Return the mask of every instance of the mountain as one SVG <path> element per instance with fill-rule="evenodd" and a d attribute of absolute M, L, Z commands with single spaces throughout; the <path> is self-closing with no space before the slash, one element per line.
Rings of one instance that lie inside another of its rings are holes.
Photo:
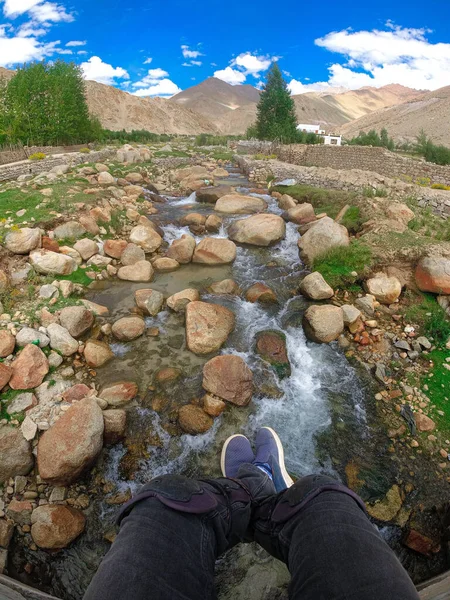
<path fill-rule="evenodd" d="M 218 133 L 217 127 L 201 114 L 162 98 L 141 98 L 130 94 L 116 88 L 92 81 L 86 81 L 86 95 L 89 109 L 91 113 L 99 117 L 103 127 L 112 130 L 122 130 L 143 129 L 156 133 L 179 134 L 192 135 L 200 133 Z"/>
<path fill-rule="evenodd" d="M 413 141 L 423 128 L 426 133 L 435 143 L 450 146 L 450 85 L 434 91 L 423 92 L 404 102 L 390 108 L 381 109 L 344 125 L 339 130 L 347 139 L 358 135 L 361 130 L 368 131 L 372 129 L 379 131 L 383 128 L 387 129 L 390 136 L 399 141 Z"/>

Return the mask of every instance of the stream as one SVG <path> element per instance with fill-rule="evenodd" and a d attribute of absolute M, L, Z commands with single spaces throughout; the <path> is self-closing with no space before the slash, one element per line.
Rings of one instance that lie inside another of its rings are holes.
<path fill-rule="evenodd" d="M 277 430 L 284 444 L 287 468 L 295 478 L 314 472 L 321 472 L 342 479 L 349 460 L 364 468 L 364 499 L 385 492 L 392 484 L 393 470 L 391 457 L 386 454 L 387 438 L 372 422 L 370 382 L 351 365 L 336 344 L 318 345 L 307 341 L 301 326 L 303 312 L 309 304 L 298 292 L 299 283 L 307 272 L 299 259 L 297 226 L 289 222 L 285 239 L 271 248 L 238 247 L 236 261 L 232 265 L 213 267 L 189 263 L 173 273 L 157 274 L 151 285 L 117 281 L 98 282 L 86 297 L 109 308 L 111 323 L 135 308 L 134 291 L 150 287 L 169 295 L 189 287 L 200 289 L 202 300 L 229 307 L 236 314 L 236 327 L 220 352 L 242 356 L 254 373 L 255 392 L 252 402 L 245 409 L 230 405 L 206 434 L 195 436 L 179 435 L 173 415 L 177 407 L 201 396 L 202 367 L 211 357 L 196 356 L 186 349 L 183 315 L 166 310 L 145 321 L 148 328 L 159 327 L 160 337 L 143 336 L 133 342 L 112 344 L 116 359 L 97 371 L 97 386 L 121 380 L 137 381 L 141 392 L 139 400 L 127 408 L 128 425 L 125 443 L 104 449 L 96 470 L 81 483 L 92 500 L 87 512 L 88 522 L 86 532 L 69 548 L 51 556 L 40 550 L 30 555 L 30 562 L 40 562 L 42 587 L 66 600 L 79 600 L 109 545 L 104 536 L 112 527 L 119 508 L 112 497 L 135 492 L 140 485 L 162 473 L 174 472 L 192 476 L 219 476 L 219 458 L 223 441 L 233 433 L 243 433 L 251 438 L 261 425 L 269 425 Z M 283 598 L 289 574 L 283 565 L 251 545 L 234 549 L 218 563 L 219 598 Z M 194 194 L 188 198 L 168 198 L 166 203 L 156 205 L 159 212 L 150 218 L 164 229 L 164 240 L 169 243 L 190 230 L 175 224 L 188 212 L 213 213 L 213 205 L 196 203 Z M 277 329 L 285 333 L 292 375 L 279 381 L 274 371 L 254 352 L 255 334 L 266 329 Z M 255 282 L 264 282 L 275 291 L 279 302 L 274 305 L 252 304 L 240 297 L 208 294 L 206 290 L 212 282 L 233 278 L 244 291 Z M 163 366 L 181 369 L 181 378 L 164 385 L 154 385 L 154 373 Z M 252 186 L 245 178 L 230 167 L 230 178 L 220 183 L 235 185 L 240 193 L 248 193 Z M 225 237 L 229 222 L 246 216 L 221 215 L 225 223 L 216 237 Z M 281 214 L 275 199 L 269 196 L 254 194 L 268 202 L 268 212 Z M 163 408 L 157 412 L 153 408 L 156 397 Z"/>

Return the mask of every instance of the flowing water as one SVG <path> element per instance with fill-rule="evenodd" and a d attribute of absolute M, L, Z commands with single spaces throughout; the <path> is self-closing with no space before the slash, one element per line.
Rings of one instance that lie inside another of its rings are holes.
<path fill-rule="evenodd" d="M 123 379 L 138 381 L 142 399 L 128 410 L 129 425 L 126 442 L 104 451 L 96 474 L 115 485 L 113 493 L 131 491 L 158 474 L 172 472 L 190 475 L 218 476 L 221 446 L 228 435 L 241 431 L 251 438 L 260 426 L 269 425 L 277 430 L 285 446 L 287 468 L 295 478 L 313 472 L 322 472 L 341 477 L 347 459 L 359 457 L 366 462 L 367 473 L 374 473 L 372 481 L 385 488 L 388 477 L 380 485 L 376 461 L 383 461 L 376 432 L 367 425 L 367 390 L 364 382 L 336 345 L 317 345 L 307 341 L 301 326 L 302 315 L 308 303 L 296 290 L 306 270 L 299 260 L 297 244 L 298 234 L 295 224 L 288 224 L 286 238 L 277 245 L 267 249 L 239 246 L 234 265 L 215 267 L 189 264 L 172 273 L 157 275 L 151 285 L 115 281 L 98 284 L 87 298 L 110 308 L 111 322 L 133 310 L 135 289 L 150 287 L 169 295 L 188 287 L 199 288 L 204 301 L 223 304 L 236 314 L 236 328 L 220 352 L 236 354 L 244 358 L 254 373 L 255 395 L 250 406 L 243 408 L 231 406 L 205 435 L 179 435 L 173 415 L 175 407 L 201 397 L 202 367 L 209 357 L 197 357 L 186 349 L 183 316 L 168 310 L 146 320 L 147 327 L 159 327 L 160 337 L 143 336 L 134 342 L 113 344 L 115 359 L 96 373 L 99 385 Z M 111 493 L 95 493 L 90 507 L 87 531 L 71 548 L 54 556 L 50 563 L 45 553 L 38 552 L 51 580 L 49 589 L 70 600 L 80 598 L 108 545 L 102 537 L 111 526 L 119 507 L 108 502 Z M 292 375 L 280 381 L 274 372 L 254 352 L 255 334 L 265 329 L 277 329 L 285 333 Z M 189 230 L 176 224 L 188 212 L 213 213 L 213 206 L 196 203 L 194 194 L 187 198 L 168 198 L 153 218 L 163 229 L 165 240 L 169 243 Z M 264 282 L 276 292 L 279 302 L 269 306 L 250 303 L 240 297 L 212 295 L 205 291 L 211 283 L 232 277 L 243 290 L 258 281 Z M 274 588 L 286 582 L 285 567 L 252 550 L 240 550 L 234 555 L 235 569 L 249 561 L 256 566 L 255 581 L 265 572 Z M 182 371 L 182 377 L 164 388 L 145 392 L 152 385 L 155 372 L 162 367 L 176 367 Z M 231 173 L 229 183 L 248 193 L 249 183 L 237 173 Z M 157 413 L 151 408 L 155 395 L 161 395 L 168 408 Z M 270 212 L 281 214 L 275 200 L 269 196 L 260 196 L 268 203 Z M 233 597 L 233 587 L 225 576 L 222 597 Z M 226 217 L 221 231 L 216 236 L 225 238 L 228 225 L 236 216 Z M 366 458 L 378 444 L 377 459 Z M 92 491 L 95 474 L 87 484 L 87 490 Z M 242 573 L 235 575 L 242 585 Z"/>

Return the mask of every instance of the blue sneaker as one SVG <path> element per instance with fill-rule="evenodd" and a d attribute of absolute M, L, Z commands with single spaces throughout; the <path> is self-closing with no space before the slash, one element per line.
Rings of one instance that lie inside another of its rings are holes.
<path fill-rule="evenodd" d="M 223 476 L 229 478 L 236 478 L 241 465 L 246 463 L 251 464 L 254 462 L 255 458 L 250 442 L 244 435 L 238 434 L 232 436 L 227 439 L 223 447 L 221 457 L 221 468 Z"/>
<path fill-rule="evenodd" d="M 290 487 L 294 484 L 286 469 L 284 461 L 284 452 L 282 443 L 276 432 L 272 429 L 268 427 L 263 427 L 258 432 L 255 440 L 256 454 L 253 464 L 269 475 L 273 482 L 277 492 L 280 492 Z"/>

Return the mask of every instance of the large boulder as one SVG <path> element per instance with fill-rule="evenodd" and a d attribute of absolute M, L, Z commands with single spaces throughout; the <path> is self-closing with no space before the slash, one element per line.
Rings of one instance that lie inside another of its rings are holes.
<path fill-rule="evenodd" d="M 94 339 L 89 339 L 86 343 L 84 351 L 84 355 L 86 362 L 89 366 L 97 368 L 102 366 L 114 357 L 114 354 L 108 344 Z"/>
<path fill-rule="evenodd" d="M 418 287 L 421 291 L 434 293 L 444 295 L 450 295 L 450 258 L 446 258 L 441 256 L 423 257 L 418 264 L 415 273 L 415 280 Z"/>
<path fill-rule="evenodd" d="M 155 259 L 152 263 L 153 268 L 159 273 L 167 273 L 172 272 L 180 268 L 180 264 L 174 259 L 166 256 L 167 257 L 159 257 Z"/>
<path fill-rule="evenodd" d="M 43 249 L 31 252 L 30 257 L 30 262 L 33 267 L 38 273 L 46 275 L 46 274 L 59 275 L 69 275 L 77 270 L 78 266 L 76 260 L 69 256 L 59 253 L 58 253 Z"/>
<path fill-rule="evenodd" d="M 237 251 L 234 242 L 226 239 L 206 237 L 198 244 L 194 252 L 192 262 L 196 263 L 212 265 L 230 264 L 235 260 Z"/>
<path fill-rule="evenodd" d="M 49 370 L 49 364 L 47 358 L 40 348 L 32 344 L 28 344 L 21 352 L 11 365 L 13 373 L 12 377 L 9 382 L 10 387 L 15 390 L 27 390 L 40 386 Z"/>
<path fill-rule="evenodd" d="M 66 486 L 76 481 L 83 471 L 92 465 L 102 448 L 104 424 L 102 411 L 95 399 L 86 398 L 74 404 L 61 416 L 51 428 L 44 432 L 38 443 L 37 454 L 37 462 L 39 475 L 47 483 L 59 486 Z"/>
<path fill-rule="evenodd" d="M 173 241 L 166 254 L 166 256 L 175 260 L 181 264 L 187 264 L 191 262 L 192 258 L 196 245 L 195 238 L 188 234 L 184 234 L 182 237 Z"/>
<path fill-rule="evenodd" d="M 349 237 L 347 229 L 343 226 L 338 224 L 332 219 L 328 217 L 323 217 L 299 239 L 298 244 L 300 251 L 301 258 L 310 264 L 320 255 L 334 248 L 349 245 Z"/>
<path fill-rule="evenodd" d="M 92 240 L 88 238 L 84 238 L 77 241 L 73 246 L 75 250 L 79 253 L 83 260 L 87 261 L 88 260 L 99 252 L 99 248 L 97 243 Z"/>
<path fill-rule="evenodd" d="M 10 380 L 12 376 L 12 371 L 11 367 L 7 365 L 2 362 L 0 362 L 0 390 L 2 390 L 7 384 Z"/>
<path fill-rule="evenodd" d="M 222 306 L 198 301 L 188 303 L 186 307 L 186 331 L 187 345 L 189 350 L 196 354 L 207 354 L 218 350 L 224 344 L 235 325 L 235 317 L 232 311 Z"/>
<path fill-rule="evenodd" d="M 135 244 L 129 243 L 125 248 L 122 253 L 120 258 L 122 265 L 127 266 L 133 265 L 137 263 L 145 260 L 145 253 L 143 249 Z"/>
<path fill-rule="evenodd" d="M 340 307 L 329 305 L 313 305 L 308 308 L 304 315 L 303 322 L 305 332 L 308 338 L 317 343 L 328 343 L 337 339 L 344 332 L 344 325 L 343 312 Z"/>
<path fill-rule="evenodd" d="M 277 298 L 275 293 L 270 287 L 265 284 L 261 282 L 257 282 L 250 287 L 246 292 L 245 296 L 247 301 L 253 303 L 259 302 L 269 304 L 277 302 Z"/>
<path fill-rule="evenodd" d="M 406 204 L 398 202 L 389 202 L 389 203 L 385 210 L 386 214 L 390 219 L 402 222 L 406 225 L 413 219 L 415 218 L 415 214 Z"/>
<path fill-rule="evenodd" d="M 300 292 L 309 299 L 318 301 L 321 300 L 329 299 L 334 296 L 334 292 L 319 272 L 314 272 L 307 275 L 302 281 L 300 287 Z"/>
<path fill-rule="evenodd" d="M 266 330 L 258 333 L 256 337 L 256 343 L 255 345 L 256 353 L 260 355 L 262 359 L 268 362 L 274 369 L 280 379 L 291 375 L 291 367 L 287 353 L 286 342 L 286 338 L 285 334 L 277 330 Z"/>
<path fill-rule="evenodd" d="M 60 315 L 60 323 L 74 338 L 78 338 L 90 330 L 94 323 L 94 314 L 84 306 L 70 306 L 62 309 Z"/>
<path fill-rule="evenodd" d="M 20 429 L 7 425 L 0 425 L 0 484 L 18 475 L 27 475 L 33 467 L 34 461 L 30 443 L 26 441 Z"/>
<path fill-rule="evenodd" d="M 64 356 L 70 356 L 78 351 L 79 346 L 77 340 L 74 339 L 66 328 L 56 323 L 52 323 L 47 327 L 47 331 L 50 338 L 50 348 L 59 352 Z"/>
<path fill-rule="evenodd" d="M 23 347 L 29 344 L 33 344 L 37 345 L 41 348 L 48 346 L 50 342 L 49 337 L 40 331 L 29 327 L 25 327 L 19 331 L 16 336 L 16 343 L 19 347 Z"/>
<path fill-rule="evenodd" d="M 240 290 L 239 286 L 234 280 L 230 279 L 226 279 L 221 281 L 213 283 L 208 289 L 209 292 L 216 294 L 221 294 L 238 295 L 240 294 Z"/>
<path fill-rule="evenodd" d="M 35 544 L 39 547 L 44 549 L 55 550 L 65 548 L 81 534 L 85 528 L 86 518 L 81 511 L 69 506 L 54 504 L 40 506 L 33 510 L 31 517 L 31 535 Z"/>
<path fill-rule="evenodd" d="M 21 228 L 21 229 L 9 231 L 6 235 L 4 243 L 8 250 L 16 254 L 27 254 L 33 250 L 40 247 L 41 243 L 41 234 L 39 228 Z"/>
<path fill-rule="evenodd" d="M 12 335 L 10 331 L 4 330 L 0 330 L 0 358 L 5 358 L 12 354 L 15 348 L 16 338 Z"/>
<path fill-rule="evenodd" d="M 215 205 L 215 211 L 227 214 L 248 214 L 261 212 L 267 209 L 267 203 L 259 198 L 237 194 L 229 194 L 218 199 Z"/>
<path fill-rule="evenodd" d="M 179 425 L 183 431 L 191 435 L 195 435 L 204 433 L 212 427 L 213 423 L 213 419 L 200 407 L 190 404 L 180 407 L 178 415 Z"/>
<path fill-rule="evenodd" d="M 135 292 L 135 300 L 138 307 L 146 314 L 153 316 L 155 316 L 161 311 L 164 300 L 164 295 L 160 292 L 155 290 L 149 289 L 141 289 L 136 291 Z"/>
<path fill-rule="evenodd" d="M 203 370 L 203 388 L 208 392 L 232 403 L 239 406 L 245 406 L 250 402 L 253 391 L 253 374 L 245 362 L 241 357 L 233 355 L 221 355 L 212 359 L 205 364 Z"/>
<path fill-rule="evenodd" d="M 315 220 L 316 218 L 314 209 L 312 205 L 308 203 L 297 204 L 295 207 L 287 209 L 287 220 L 296 224 L 301 224 L 308 223 Z"/>
<path fill-rule="evenodd" d="M 200 300 L 200 295 L 197 289 L 189 288 L 174 294 L 167 299 L 167 306 L 176 312 L 183 312 L 185 309 L 188 303 Z"/>
<path fill-rule="evenodd" d="M 145 323 L 143 319 L 137 316 L 132 316 L 128 317 L 124 317 L 115 322 L 112 326 L 112 333 L 119 341 L 131 341 L 141 336 L 145 330 Z"/>
<path fill-rule="evenodd" d="M 365 282 L 365 286 L 368 292 L 375 297 L 378 302 L 389 305 L 397 301 L 402 291 L 402 286 L 399 280 L 393 276 L 391 277 L 382 272 L 380 272 Z"/>
<path fill-rule="evenodd" d="M 233 190 L 232 186 L 226 185 L 222 185 L 218 186 L 208 187 L 201 188 L 196 191 L 196 200 L 199 202 L 203 202 L 211 204 L 215 204 L 221 197 L 231 194 Z"/>
<path fill-rule="evenodd" d="M 76 239 L 86 234 L 86 230 L 80 222 L 76 221 L 70 221 L 56 227 L 54 231 L 54 235 L 56 240 L 65 239 Z"/>
<path fill-rule="evenodd" d="M 103 388 L 99 393 L 99 397 L 106 401 L 111 406 L 117 408 L 129 403 L 135 398 L 138 392 L 138 387 L 136 383 L 127 381 L 121 381 Z"/>
<path fill-rule="evenodd" d="M 236 242 L 265 247 L 278 242 L 285 237 L 286 231 L 286 226 L 284 221 L 281 217 L 271 214 L 258 214 L 245 219 L 236 221 L 229 227 L 228 232 L 230 239 Z"/>
<path fill-rule="evenodd" d="M 208 172 L 206 168 L 202 166 L 196 165 L 197 166 L 192 166 L 181 168 L 176 171 L 174 175 L 176 181 L 181 182 L 188 179 L 196 180 L 207 179 L 209 176 Z"/>
<path fill-rule="evenodd" d="M 104 251 L 106 255 L 112 258 L 116 259 L 120 259 L 128 244 L 125 240 L 110 240 L 105 240 L 104 247 Z"/>
<path fill-rule="evenodd" d="M 128 266 L 124 266 L 119 269 L 117 275 L 119 279 L 127 281 L 136 282 L 143 282 L 147 283 L 151 281 L 154 274 L 154 270 L 152 264 L 145 260 L 143 260 Z"/>
<path fill-rule="evenodd" d="M 161 245 L 162 241 L 162 237 L 151 227 L 144 225 L 138 225 L 132 229 L 130 235 L 130 242 L 135 244 L 143 249 L 147 253 L 151 253 L 156 251 Z"/>

